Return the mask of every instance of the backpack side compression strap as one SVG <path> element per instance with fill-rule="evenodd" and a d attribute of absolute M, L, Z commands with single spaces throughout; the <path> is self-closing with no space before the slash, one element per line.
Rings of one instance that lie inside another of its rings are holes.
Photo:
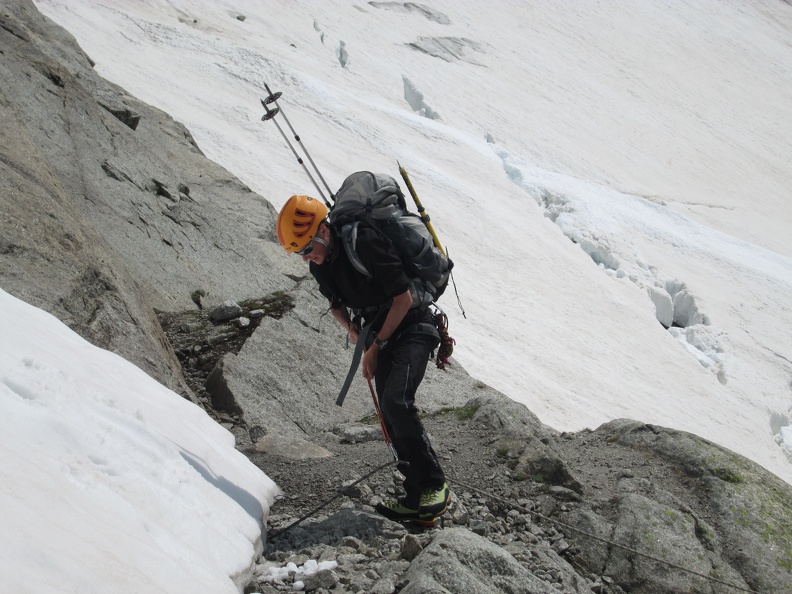
<path fill-rule="evenodd" d="M 345 225 L 342 229 L 339 236 L 344 246 L 348 258 L 357 271 L 369 278 L 373 275 L 365 267 L 356 251 L 357 233 L 359 222 L 355 222 Z"/>

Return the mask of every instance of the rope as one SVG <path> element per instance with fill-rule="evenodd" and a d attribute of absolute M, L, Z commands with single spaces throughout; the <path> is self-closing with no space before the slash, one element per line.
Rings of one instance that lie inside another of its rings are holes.
<path fill-rule="evenodd" d="M 563 528 L 630 553 L 646 558 L 661 564 L 715 583 L 743 592 L 758 594 L 755 590 L 736 585 L 712 576 L 700 573 L 680 565 L 637 550 L 554 519 L 481 489 L 446 474 L 447 481 L 479 494 L 530 515 L 534 516 Z M 340 497 L 344 492 L 369 478 L 384 469 L 397 463 L 397 459 L 380 465 L 352 483 L 338 490 L 333 496 L 286 527 L 269 535 L 269 539 L 274 539 L 282 535 L 312 516 Z"/>
<path fill-rule="evenodd" d="M 286 527 L 269 535 L 270 540 L 282 535 L 307 519 L 340 497 L 344 492 L 360 483 L 389 466 L 394 465 L 396 461 L 388 461 L 368 473 L 352 483 L 340 489 L 330 498 L 295 521 Z"/>
<path fill-rule="evenodd" d="M 740 591 L 758 594 L 756 591 L 730 583 L 715 577 L 697 572 L 685 567 L 634 549 L 588 532 L 581 529 L 543 515 L 535 511 L 529 510 L 520 505 L 461 481 L 455 478 L 450 478 L 445 474 L 448 481 L 502 503 L 524 513 L 532 515 L 564 528 L 625 551 L 696 576 Z"/>
<path fill-rule="evenodd" d="M 448 319 L 445 313 L 438 308 L 438 310 L 434 317 L 438 332 L 440 336 L 440 344 L 438 348 L 436 359 L 436 367 L 444 370 L 446 365 L 450 364 L 449 359 L 453 353 L 455 341 L 448 333 Z"/>

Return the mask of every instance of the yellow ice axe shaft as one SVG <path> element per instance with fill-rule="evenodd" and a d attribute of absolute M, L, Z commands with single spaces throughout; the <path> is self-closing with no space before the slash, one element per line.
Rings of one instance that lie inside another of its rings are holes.
<path fill-rule="evenodd" d="M 445 257 L 447 256 L 431 223 L 430 218 L 422 204 L 409 178 L 409 176 L 405 168 L 397 161 L 400 173 L 405 182 L 418 210 L 419 216 L 431 234 L 435 245 Z"/>

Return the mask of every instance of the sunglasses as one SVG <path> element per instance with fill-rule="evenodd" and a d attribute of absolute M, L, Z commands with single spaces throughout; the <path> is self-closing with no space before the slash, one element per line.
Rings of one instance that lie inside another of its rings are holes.
<path fill-rule="evenodd" d="M 301 257 L 306 256 L 311 254 L 314 248 L 314 243 L 318 241 L 324 244 L 319 237 L 315 236 L 311 240 L 306 247 L 295 253 Z"/>

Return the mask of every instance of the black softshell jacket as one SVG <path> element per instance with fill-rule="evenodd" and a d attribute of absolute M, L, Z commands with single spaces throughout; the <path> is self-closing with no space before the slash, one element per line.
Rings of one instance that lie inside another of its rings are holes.
<path fill-rule="evenodd" d="M 368 277 L 358 271 L 350 261 L 343 246 L 337 236 L 333 236 L 334 251 L 322 265 L 310 264 L 310 271 L 316 280 L 323 295 L 328 298 L 334 307 L 341 306 L 357 310 L 366 310 L 387 305 L 392 298 L 405 292 L 410 288 L 410 281 L 405 273 L 401 259 L 389 240 L 370 227 L 360 223 L 358 230 L 356 249 L 358 256 L 372 276 Z"/>

